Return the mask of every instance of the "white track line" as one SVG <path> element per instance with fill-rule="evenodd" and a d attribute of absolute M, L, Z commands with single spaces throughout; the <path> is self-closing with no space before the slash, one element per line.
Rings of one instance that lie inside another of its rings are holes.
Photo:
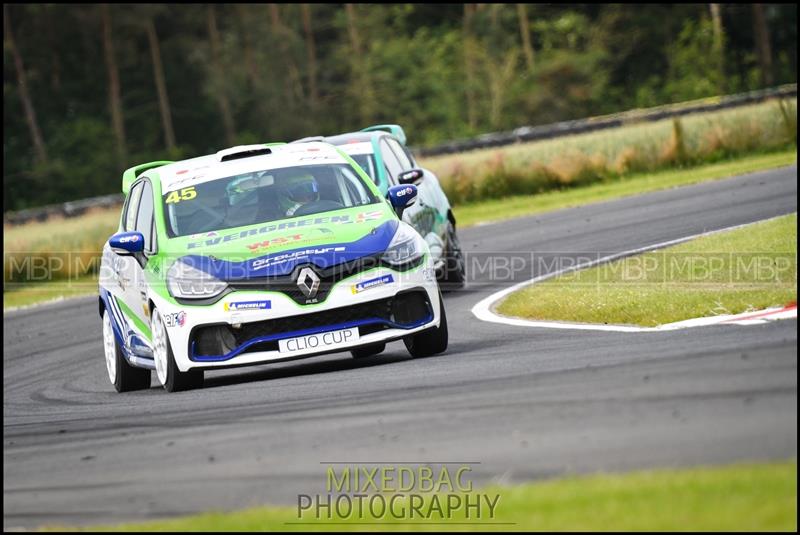
<path fill-rule="evenodd" d="M 797 316 L 796 306 L 747 312 L 739 315 L 724 315 L 698 318 L 652 327 L 641 327 L 626 325 L 616 325 L 529 320 L 499 315 L 493 310 L 497 302 L 511 293 L 541 281 L 574 271 L 585 269 L 626 257 L 656 250 L 705 236 L 736 229 L 786 216 L 790 213 L 745 224 L 736 225 L 692 235 L 614 254 L 542 275 L 494 293 L 483 299 L 473 306 L 471 312 L 480 320 L 488 322 L 525 327 L 538 327 L 543 328 L 622 332 L 650 332 L 679 329 L 721 323 L 745 325 L 761 323 L 767 319 L 783 319 Z M 754 319 L 744 319 L 757 314 L 764 316 Z"/>

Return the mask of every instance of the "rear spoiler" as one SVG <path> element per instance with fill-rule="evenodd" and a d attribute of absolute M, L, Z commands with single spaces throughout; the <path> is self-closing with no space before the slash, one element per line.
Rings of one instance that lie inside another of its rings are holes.
<path fill-rule="evenodd" d="M 385 131 L 391 134 L 397 138 L 402 145 L 406 146 L 406 136 L 401 126 L 394 124 L 383 124 L 381 125 L 374 125 L 363 129 L 362 132 L 381 131 Z"/>
<path fill-rule="evenodd" d="M 122 190 L 123 194 L 127 195 L 133 182 L 135 182 L 136 178 L 146 171 L 155 168 L 174 163 L 173 161 L 156 161 L 142 164 L 130 168 L 124 171 L 122 179 Z"/>

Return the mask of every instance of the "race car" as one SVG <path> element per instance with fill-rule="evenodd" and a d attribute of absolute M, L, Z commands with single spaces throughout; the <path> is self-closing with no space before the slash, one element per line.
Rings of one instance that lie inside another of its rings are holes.
<path fill-rule="evenodd" d="M 400 220 L 405 210 L 416 202 L 417 188 L 412 183 L 390 187 L 384 194 L 348 155 L 330 144 L 318 142 L 302 144 L 263 144 L 234 147 L 206 156 L 178 162 L 152 162 L 128 169 L 123 176 L 124 203 L 118 230 L 104 246 L 100 271 L 99 304 L 108 377 L 118 392 L 149 388 L 153 369 L 160 384 L 170 392 L 202 386 L 205 370 L 282 361 L 347 350 L 356 358 L 381 353 L 388 342 L 402 339 L 413 358 L 445 352 L 448 342 L 447 319 L 428 244 L 412 226 Z"/>
<path fill-rule="evenodd" d="M 384 194 L 394 185 L 415 184 L 419 189 L 419 198 L 416 204 L 404 212 L 403 220 L 414 226 L 427 242 L 434 260 L 438 280 L 444 289 L 455 289 L 465 286 L 465 262 L 456 231 L 456 221 L 449 202 L 434 173 L 420 167 L 406 146 L 406 136 L 402 128 L 397 124 L 373 125 L 361 131 L 326 137 L 319 136 L 300 139 L 292 143 L 324 141 L 339 147 L 359 164 Z"/>

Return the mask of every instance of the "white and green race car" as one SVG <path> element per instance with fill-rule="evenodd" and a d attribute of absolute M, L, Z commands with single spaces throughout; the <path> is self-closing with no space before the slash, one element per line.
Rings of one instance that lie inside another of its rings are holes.
<path fill-rule="evenodd" d="M 403 210 L 415 202 L 418 190 L 412 184 L 394 186 L 384 195 L 357 164 L 341 150 L 326 143 L 247 145 L 180 162 L 153 162 L 131 168 L 123 174 L 124 204 L 118 231 L 104 247 L 100 274 L 99 303 L 108 376 L 118 392 L 150 387 L 152 369 L 168 392 L 201 386 L 205 370 L 294 359 L 347 350 L 356 358 L 380 353 L 390 341 L 402 339 L 413 357 L 424 357 L 445 351 L 448 341 L 446 316 L 428 245 L 418 232 L 401 220 Z"/>

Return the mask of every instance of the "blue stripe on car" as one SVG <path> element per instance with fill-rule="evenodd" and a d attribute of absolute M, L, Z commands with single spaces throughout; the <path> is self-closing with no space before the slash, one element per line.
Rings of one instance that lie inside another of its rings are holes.
<path fill-rule="evenodd" d="M 109 293 L 109 302 L 114 313 L 120 326 L 120 332 L 126 335 L 129 330 L 127 321 L 124 316 L 118 304 L 117 299 L 114 295 Z"/>
<path fill-rule="evenodd" d="M 110 315 L 112 326 L 112 330 L 126 360 L 132 364 L 141 367 L 154 368 L 152 357 L 142 354 L 134 354 L 132 348 L 129 348 L 125 342 L 128 334 L 132 332 L 128 330 L 127 325 L 114 295 L 101 287 L 100 296 L 104 303 L 106 309 Z M 141 339 L 134 334 L 133 338 Z M 145 342 L 145 347 L 149 347 Z"/>
<path fill-rule="evenodd" d="M 383 223 L 361 239 L 352 242 L 304 247 L 266 255 L 244 261 L 227 261 L 202 255 L 188 255 L 181 258 L 184 263 L 209 274 L 220 280 L 232 281 L 263 277 L 273 277 L 291 274 L 297 265 L 311 263 L 323 269 L 342 263 L 349 262 L 367 256 L 375 255 L 385 251 L 397 231 L 398 220 L 391 220 Z"/>
<path fill-rule="evenodd" d="M 103 300 L 106 309 L 110 315 L 111 318 L 112 328 L 116 338 L 121 347 L 124 347 L 123 324 L 122 325 L 113 304 L 114 298 L 106 289 L 100 288 L 100 296 Z"/>

